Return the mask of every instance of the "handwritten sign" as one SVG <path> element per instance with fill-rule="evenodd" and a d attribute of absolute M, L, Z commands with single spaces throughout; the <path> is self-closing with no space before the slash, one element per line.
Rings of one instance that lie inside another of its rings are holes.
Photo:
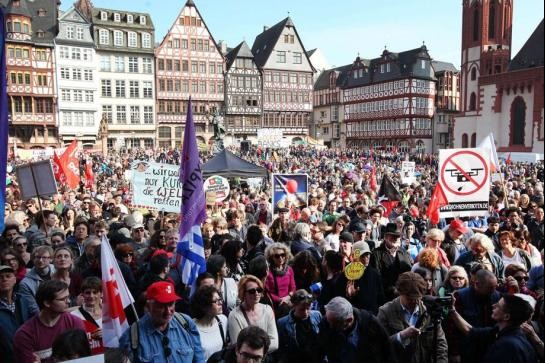
<path fill-rule="evenodd" d="M 140 160 L 135 160 L 131 166 L 132 174 L 133 196 L 133 204 L 144 207 L 161 211 L 180 213 L 182 198 L 182 186 L 179 180 L 179 167 L 175 165 L 157 163 Z"/>
<path fill-rule="evenodd" d="M 365 270 L 365 265 L 360 262 L 360 250 L 354 250 L 352 257 L 351 262 L 345 266 L 344 272 L 347 279 L 353 281 L 360 279 L 363 275 Z"/>

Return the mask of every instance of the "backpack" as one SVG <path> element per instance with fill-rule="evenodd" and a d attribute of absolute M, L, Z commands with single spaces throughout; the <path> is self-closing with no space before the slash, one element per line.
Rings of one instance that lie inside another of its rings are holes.
<path fill-rule="evenodd" d="M 139 336 L 139 332 L 138 321 L 137 321 L 130 325 L 130 336 L 131 349 L 135 360 L 137 356 L 138 358 Z M 187 332 L 190 333 L 189 329 L 189 325 L 187 321 L 181 313 L 175 312 L 174 317 Z"/>

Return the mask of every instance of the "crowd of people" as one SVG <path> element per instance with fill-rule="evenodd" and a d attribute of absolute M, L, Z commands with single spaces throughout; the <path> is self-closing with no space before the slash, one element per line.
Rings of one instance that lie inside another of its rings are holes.
<path fill-rule="evenodd" d="M 296 207 L 288 203 L 272 206 L 270 179 L 257 184 L 235 179 L 226 201 L 205 206 L 207 217 L 201 227 L 207 271 L 199 276 L 195 286 L 183 286 L 176 260 L 176 248 L 179 241 L 179 214 L 131 206 L 131 180 L 125 179 L 134 159 L 177 164 L 180 158 L 178 150 L 131 150 L 106 156 L 81 153 L 80 166 L 91 163 L 94 175 L 93 184 L 82 181 L 76 191 L 60 185 L 57 195 L 23 200 L 14 169 L 23 161 L 11 157 L 6 192 L 5 218 L 0 245 L 0 360 L 20 363 L 55 362 L 104 353 L 108 362 L 533 362 L 543 361 L 543 249 L 544 223 L 543 164 L 512 163 L 501 167 L 503 177 L 491 182 L 488 216 L 441 219 L 436 226 L 425 216 L 437 176 L 437 158 L 431 155 L 414 156 L 348 149 L 344 150 L 296 146 L 279 150 L 253 149 L 249 152 L 231 151 L 273 173 L 304 173 L 308 175 L 308 204 Z M 103 291 L 100 255 L 105 240 L 112 246 L 119 268 L 136 304 L 125 311 L 131 327 L 120 337 L 118 349 L 104 348 L 102 329 Z M 387 174 L 401 194 L 400 202 L 391 211 L 379 203 L 372 178 L 382 179 Z M 401 184 L 401 161 L 409 159 L 416 162 L 416 180 L 411 184 Z M 356 279 L 343 273 L 347 264 L 359 262 L 364 273 Z M 202 163 L 211 156 L 202 154 Z"/>

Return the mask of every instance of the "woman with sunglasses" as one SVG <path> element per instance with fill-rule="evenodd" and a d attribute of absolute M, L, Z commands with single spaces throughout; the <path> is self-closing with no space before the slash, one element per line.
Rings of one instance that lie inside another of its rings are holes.
<path fill-rule="evenodd" d="M 461 266 L 455 265 L 450 267 L 444 279 L 442 284 L 438 290 L 438 296 L 446 296 L 455 291 L 468 286 L 469 282 L 468 276 L 466 270 Z"/>
<path fill-rule="evenodd" d="M 131 245 L 127 243 L 121 243 L 116 246 L 114 254 L 117 260 L 124 263 L 130 267 L 132 272 L 136 279 L 139 279 L 140 275 L 138 273 L 138 266 L 135 258 L 134 257 L 134 251 Z"/>
<path fill-rule="evenodd" d="M 214 286 L 201 286 L 195 293 L 192 298 L 190 308 L 193 317 L 200 335 L 201 343 L 206 361 L 214 353 L 228 346 L 227 327 L 228 325 L 226 316 L 222 314 L 222 306 L 223 302 L 219 290 Z"/>
<path fill-rule="evenodd" d="M 13 248 L 16 253 L 21 257 L 24 262 L 24 265 L 29 268 L 32 268 L 33 266 L 31 255 L 28 251 L 28 242 L 26 238 L 21 236 L 20 237 L 16 237 L 13 241 Z"/>
<path fill-rule="evenodd" d="M 282 243 L 273 243 L 266 248 L 265 252 L 265 256 L 270 266 L 270 270 L 265 281 L 265 288 L 269 293 L 272 299 L 275 309 L 276 316 L 279 317 L 286 315 L 291 307 L 290 295 L 296 291 L 296 287 L 293 269 L 288 264 L 292 257 L 289 247 Z"/>
<path fill-rule="evenodd" d="M 0 254 L 0 264 L 11 267 L 15 273 L 17 284 L 26 276 L 27 269 L 23 260 L 17 253 L 15 250 L 7 248 L 3 250 Z"/>
<path fill-rule="evenodd" d="M 503 292 L 512 293 L 520 293 L 531 296 L 535 299 L 538 299 L 538 294 L 527 287 L 527 285 L 529 278 L 528 273 L 522 265 L 518 264 L 508 264 L 505 269 L 505 281 L 502 288 Z"/>
<path fill-rule="evenodd" d="M 259 302 L 264 291 L 262 282 L 256 277 L 252 275 L 245 275 L 240 281 L 238 287 L 238 295 L 242 303 L 230 313 L 228 319 L 228 328 L 231 341 L 236 341 L 241 330 L 249 326 L 256 326 L 267 332 L 271 342 L 269 351 L 271 352 L 278 349 L 278 333 L 273 310 L 270 306 L 262 304 Z"/>
<path fill-rule="evenodd" d="M 327 244 L 332 250 L 337 251 L 339 250 L 340 241 L 339 238 L 345 226 L 345 223 L 340 219 L 338 219 L 333 223 L 331 232 L 325 237 L 325 240 Z"/>

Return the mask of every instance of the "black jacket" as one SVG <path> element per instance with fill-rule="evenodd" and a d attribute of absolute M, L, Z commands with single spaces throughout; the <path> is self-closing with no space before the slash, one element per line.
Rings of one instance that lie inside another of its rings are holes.
<path fill-rule="evenodd" d="M 394 287 L 399 275 L 405 272 L 411 271 L 411 269 L 413 262 L 408 252 L 401 248 L 398 249 L 394 257 L 392 257 L 389 251 L 388 251 L 383 242 L 383 244 L 374 250 L 371 255 L 370 266 L 376 269 L 382 277 L 382 282 L 385 295 L 387 301 L 393 300 L 396 296 L 394 291 Z"/>

